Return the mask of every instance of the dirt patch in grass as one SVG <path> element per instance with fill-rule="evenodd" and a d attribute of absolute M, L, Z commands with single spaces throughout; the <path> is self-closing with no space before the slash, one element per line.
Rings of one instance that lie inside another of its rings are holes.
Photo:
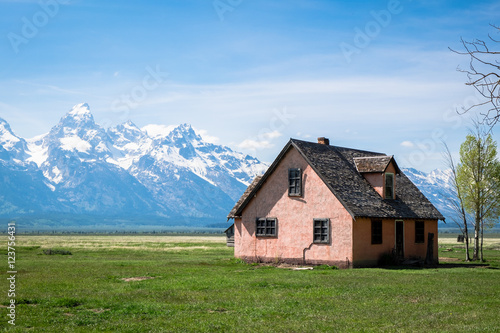
<path fill-rule="evenodd" d="M 136 235 L 130 236 L 118 235 L 120 236 L 102 235 L 98 236 L 92 235 L 76 235 L 72 236 L 60 235 L 55 236 L 45 235 L 41 236 L 31 235 L 22 235 L 22 239 L 24 246 L 36 246 L 39 248 L 46 249 L 54 247 L 58 248 L 100 250 L 105 249 L 127 249 L 157 251 L 185 250 L 198 249 L 207 249 L 214 245 L 225 245 L 226 241 L 225 235 L 215 236 L 153 236 L 149 235 L 141 236 Z M 178 245 L 183 243 L 192 243 L 183 247 Z"/>
<path fill-rule="evenodd" d="M 214 309 L 209 309 L 208 312 L 211 313 L 227 313 L 228 311 L 227 309 L 223 308 L 218 308 Z"/>
<path fill-rule="evenodd" d="M 458 262 L 462 260 L 458 258 L 441 257 L 439 257 L 439 262 Z"/>
<path fill-rule="evenodd" d="M 132 277 L 128 278 L 123 278 L 120 280 L 126 281 L 124 282 L 140 281 L 153 279 L 156 277 Z"/>
<path fill-rule="evenodd" d="M 439 258 L 439 267 L 442 268 L 475 268 L 473 269 L 480 268 L 490 268 L 490 265 L 488 263 L 466 262 L 463 260 L 458 258 L 440 257 Z"/>

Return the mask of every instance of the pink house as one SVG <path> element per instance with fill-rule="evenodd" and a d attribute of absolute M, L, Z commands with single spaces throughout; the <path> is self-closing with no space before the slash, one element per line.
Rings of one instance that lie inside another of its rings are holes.
<path fill-rule="evenodd" d="M 434 234 L 432 259 L 437 263 L 437 222 L 445 219 L 439 212 L 401 171 L 393 157 L 378 153 L 329 145 L 329 139 L 319 138 L 317 143 L 291 139 L 262 177 L 257 177 L 247 189 L 228 215 L 228 219 L 234 219 L 234 255 L 247 261 L 284 262 L 303 264 L 329 264 L 345 268 L 376 265 L 380 257 L 385 254 L 392 254 L 402 259 L 407 258 L 424 259 L 427 254 L 429 232 Z"/>

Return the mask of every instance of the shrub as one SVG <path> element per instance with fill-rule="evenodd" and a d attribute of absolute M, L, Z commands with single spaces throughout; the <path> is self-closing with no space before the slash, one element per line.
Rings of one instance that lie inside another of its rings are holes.
<path fill-rule="evenodd" d="M 315 266 L 314 269 L 315 270 L 337 270 L 338 268 L 337 266 L 333 265 L 331 266 L 326 264 L 322 264 L 322 265 Z"/>
<path fill-rule="evenodd" d="M 48 250 L 43 250 L 43 253 L 46 255 L 72 255 L 72 253 L 70 251 L 58 249 L 46 249 Z"/>
<path fill-rule="evenodd" d="M 17 305 L 24 304 L 30 305 L 37 304 L 39 303 L 38 299 L 29 299 L 23 298 L 15 301 Z"/>
<path fill-rule="evenodd" d="M 78 300 L 73 298 L 71 298 L 64 297 L 59 299 L 58 299 L 54 302 L 56 306 L 61 307 L 71 308 L 79 306 L 83 303 Z"/>
<path fill-rule="evenodd" d="M 391 252 L 384 253 L 381 255 L 378 261 L 378 265 L 381 266 L 392 266 L 397 265 L 399 264 L 398 259 L 394 252 L 395 251 L 389 251 Z"/>

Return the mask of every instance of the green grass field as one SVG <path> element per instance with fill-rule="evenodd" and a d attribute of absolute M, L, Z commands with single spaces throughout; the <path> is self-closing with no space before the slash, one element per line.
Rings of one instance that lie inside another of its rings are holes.
<path fill-rule="evenodd" d="M 500 238 L 488 238 L 485 251 L 486 265 L 463 264 L 463 244 L 456 243 L 456 236 L 440 237 L 440 256 L 447 259 L 437 268 L 390 268 L 338 270 L 326 268 L 296 271 L 291 269 L 247 264 L 233 258 L 232 249 L 225 246 L 225 238 L 221 236 L 18 236 L 16 240 L 16 302 L 16 327 L 7 323 L 8 290 L 6 268 L 1 274 L 2 330 L 16 332 L 290 332 L 386 331 L 411 332 L 500 332 Z M 71 255 L 56 254 L 57 250 L 70 251 Z M 52 249 L 52 255 L 46 255 L 48 249 Z"/>

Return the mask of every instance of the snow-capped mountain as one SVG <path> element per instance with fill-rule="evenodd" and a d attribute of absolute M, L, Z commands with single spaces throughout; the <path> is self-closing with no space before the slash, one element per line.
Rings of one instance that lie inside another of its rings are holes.
<path fill-rule="evenodd" d="M 0 119 L 0 177 L 1 181 L 0 192 L 0 215 L 9 216 L 20 214 L 29 214 L 40 211 L 56 209 L 63 210 L 65 209 L 64 205 L 60 205 L 50 189 L 49 181 L 44 177 L 42 172 L 38 169 L 36 164 L 29 161 L 30 154 L 29 153 L 28 143 L 23 139 L 14 134 L 9 125 L 4 119 Z"/>
<path fill-rule="evenodd" d="M 0 118 L 0 160 L 7 161 L 13 161 L 19 163 L 26 159 L 27 144 L 25 140 L 15 135 L 12 131 L 9 125 L 4 119 Z"/>
<path fill-rule="evenodd" d="M 148 125 L 141 129 L 130 121 L 106 130 L 95 122 L 89 106 L 84 103 L 75 106 L 46 134 L 26 141 L 16 136 L 5 121 L 0 120 L 0 161 L 9 168 L 0 169 L 1 175 L 14 174 L 13 165 L 26 171 L 24 175 L 33 174 L 29 178 L 37 181 L 37 193 L 44 193 L 43 201 L 51 204 L 37 204 L 38 199 L 33 198 L 30 210 L 22 209 L 22 203 L 1 205 L 6 197 L 0 197 L 0 216 L 13 216 L 21 214 L 52 213 L 90 214 L 109 216 L 153 216 L 181 220 L 180 224 L 193 219 L 223 222 L 229 210 L 255 176 L 262 174 L 268 166 L 252 157 L 233 151 L 227 147 L 206 142 L 189 124 L 176 126 Z M 24 191 L 20 187 L 17 192 Z"/>
<path fill-rule="evenodd" d="M 406 176 L 410 179 L 431 202 L 445 217 L 449 222 L 456 214 L 453 208 L 450 200 L 456 200 L 456 196 L 451 185 L 452 173 L 451 169 L 443 170 L 438 169 L 434 170 L 429 173 L 422 172 L 412 168 L 404 168 L 402 170 Z"/>

